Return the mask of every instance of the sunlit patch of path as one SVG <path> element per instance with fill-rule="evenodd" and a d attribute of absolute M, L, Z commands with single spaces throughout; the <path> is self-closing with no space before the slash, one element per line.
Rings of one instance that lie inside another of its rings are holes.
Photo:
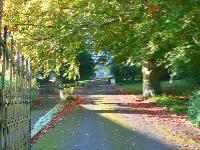
<path fill-rule="evenodd" d="M 82 107 L 67 117 L 57 126 L 53 130 L 46 134 L 38 140 L 34 146 L 35 150 L 100 150 L 161 150 L 176 149 L 174 146 L 164 143 L 155 138 L 150 137 L 144 134 L 137 131 L 133 126 L 133 125 L 124 120 L 119 114 L 120 114 L 122 110 L 115 103 L 111 103 L 103 94 L 105 93 L 109 94 L 109 90 L 106 90 L 106 86 L 98 86 L 94 85 L 88 89 L 84 89 L 78 94 L 84 94 L 86 98 L 86 104 L 82 105 Z M 128 108 L 124 108 L 123 113 L 132 114 L 133 110 Z"/>

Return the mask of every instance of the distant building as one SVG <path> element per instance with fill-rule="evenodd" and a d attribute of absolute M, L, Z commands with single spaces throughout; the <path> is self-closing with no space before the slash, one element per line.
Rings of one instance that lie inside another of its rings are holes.
<path fill-rule="evenodd" d="M 53 73 L 51 73 L 49 77 L 49 81 L 54 82 L 55 82 L 55 77 Z"/>
<path fill-rule="evenodd" d="M 98 79 L 102 79 L 111 75 L 110 70 L 107 68 L 106 68 L 104 64 L 98 64 L 96 67 L 96 72 L 95 70 L 96 77 L 94 78 Z"/>

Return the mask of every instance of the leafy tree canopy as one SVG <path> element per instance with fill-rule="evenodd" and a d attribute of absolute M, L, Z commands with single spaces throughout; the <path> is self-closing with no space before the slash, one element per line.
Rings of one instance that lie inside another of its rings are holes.
<path fill-rule="evenodd" d="M 70 65 L 67 75 L 73 78 L 78 72 L 78 68 L 79 64 L 77 60 L 77 56 L 80 52 L 81 46 L 86 44 L 90 46 L 90 50 L 95 51 L 108 51 L 117 60 L 121 62 L 131 61 L 140 65 L 144 60 L 153 60 L 156 66 L 164 65 L 174 76 L 180 71 L 179 66 L 180 62 L 186 64 L 192 61 L 194 55 L 199 55 L 200 38 L 199 31 L 200 20 L 199 18 L 200 12 L 199 8 L 200 4 L 199 0 L 181 1 L 183 0 L 170 0 L 166 1 L 162 0 L 100 0 L 93 1 L 77 0 L 69 1 L 71 0 L 32 0 L 28 1 L 20 0 L 7 0 L 4 16 L 4 23 L 9 24 L 15 35 L 18 41 L 26 52 L 35 62 L 35 66 L 44 65 L 47 72 L 53 69 L 57 72 L 64 62 Z"/>

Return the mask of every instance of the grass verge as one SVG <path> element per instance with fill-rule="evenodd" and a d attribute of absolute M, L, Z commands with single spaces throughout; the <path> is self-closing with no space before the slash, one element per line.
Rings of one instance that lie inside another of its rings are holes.
<path fill-rule="evenodd" d="M 194 90 L 199 89 L 200 89 L 200 84 L 198 82 L 185 80 L 175 80 L 171 82 L 169 81 L 162 81 L 161 84 L 162 89 L 163 93 L 163 94 L 176 96 L 190 96 Z M 116 86 L 118 87 L 125 90 L 131 94 L 135 94 L 138 95 L 142 94 L 142 82 L 137 82 L 135 83 L 122 84 Z"/>
<path fill-rule="evenodd" d="M 149 99 L 150 102 L 154 102 L 161 106 L 166 108 L 166 110 L 167 110 L 174 113 L 187 113 L 189 105 L 188 106 L 188 102 L 194 90 L 200 89 L 200 84 L 197 82 L 185 80 L 176 80 L 172 82 L 166 81 L 162 81 L 161 83 L 163 94 L 164 95 L 160 96 Z M 137 95 L 141 95 L 142 93 L 142 82 L 138 82 L 140 83 L 133 83 L 127 84 L 117 85 L 118 87 L 127 91 L 128 93 Z"/>

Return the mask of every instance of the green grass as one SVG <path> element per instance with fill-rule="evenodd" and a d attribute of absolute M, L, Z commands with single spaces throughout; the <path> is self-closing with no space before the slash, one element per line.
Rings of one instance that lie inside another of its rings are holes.
<path fill-rule="evenodd" d="M 167 94 L 176 95 L 181 95 L 190 96 L 194 90 L 199 89 L 200 89 L 200 84 L 196 83 L 198 82 L 183 80 L 176 80 L 172 82 L 166 81 L 162 82 L 161 85 L 163 89 L 163 93 Z"/>
<path fill-rule="evenodd" d="M 170 95 L 174 95 L 174 96 L 178 95 L 178 96 L 182 95 L 186 96 L 190 96 L 193 91 L 197 89 L 200 89 L 200 84 L 197 83 L 192 81 L 182 80 L 175 80 L 172 82 L 166 81 L 162 81 L 161 84 L 162 89 L 163 93 L 163 94 Z M 142 82 L 138 82 L 136 83 L 131 83 L 127 84 L 117 85 L 119 88 L 124 89 L 129 92 L 129 93 L 138 95 L 142 94 Z"/>
<path fill-rule="evenodd" d="M 117 87 L 118 87 L 125 90 L 130 93 L 133 94 L 139 95 L 142 94 L 142 82 L 140 82 L 138 83 L 124 84 L 117 85 Z"/>
<path fill-rule="evenodd" d="M 173 97 L 169 96 L 165 96 L 165 95 L 163 96 L 155 97 L 148 100 L 148 101 L 153 102 L 154 102 L 165 108 L 169 111 L 175 113 L 187 113 L 188 109 L 188 100 L 183 100 L 177 99 Z"/>
<path fill-rule="evenodd" d="M 161 106 L 165 107 L 168 111 L 176 113 L 187 113 L 188 109 L 188 99 L 191 97 L 192 93 L 198 89 L 200 89 L 200 84 L 196 82 L 192 81 L 182 80 L 176 80 L 172 82 L 166 81 L 162 81 L 161 83 L 163 95 L 150 99 L 150 101 L 152 101 L 160 105 Z M 142 93 L 142 82 L 138 82 L 140 83 L 134 83 L 119 85 L 117 85 L 118 87 L 127 91 L 132 94 L 141 95 Z"/>

